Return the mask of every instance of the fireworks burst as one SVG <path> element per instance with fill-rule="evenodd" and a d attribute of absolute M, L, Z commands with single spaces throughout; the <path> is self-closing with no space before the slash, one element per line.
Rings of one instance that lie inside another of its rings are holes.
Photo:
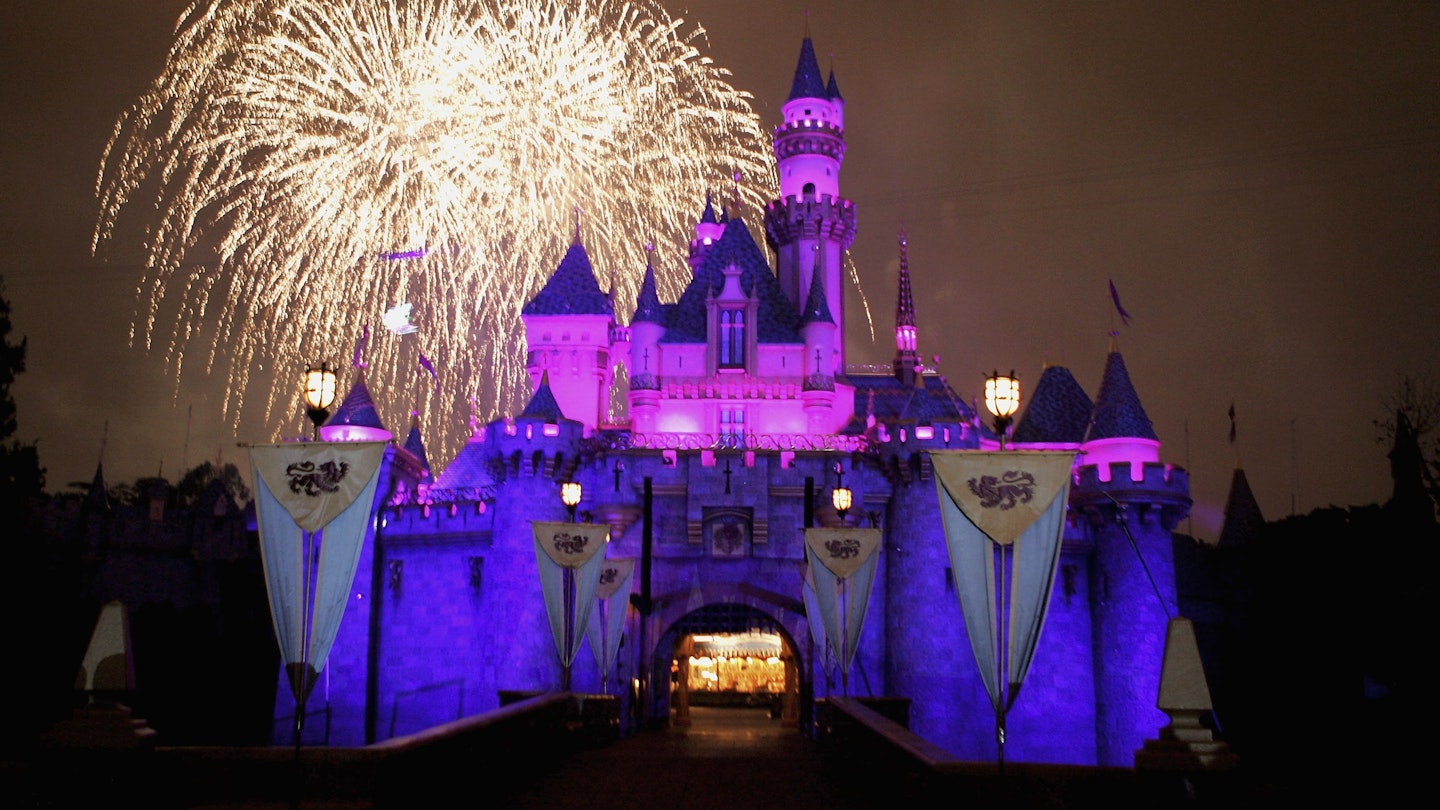
<path fill-rule="evenodd" d="M 644 267 L 646 242 L 660 240 L 654 258 L 663 296 L 675 296 L 687 278 L 686 239 L 709 190 L 754 209 L 773 194 L 774 160 L 748 94 L 729 85 L 729 73 L 698 51 L 704 29 L 690 29 L 650 0 L 216 0 L 196 3 L 180 18 L 166 65 L 149 89 L 119 120 L 100 165 L 95 252 L 115 242 L 123 211 L 155 205 L 159 221 L 149 223 L 131 339 L 164 356 L 178 386 L 191 351 L 203 349 L 203 373 L 226 375 L 228 396 L 222 414 L 237 430 L 257 412 L 272 439 L 301 424 L 295 388 L 300 370 L 322 357 L 344 356 L 358 334 L 398 302 L 413 302 L 414 333 L 379 330 L 367 351 L 367 380 L 383 417 L 396 429 L 411 408 L 444 417 L 427 425 L 427 441 L 450 458 L 465 440 L 472 408 L 482 421 L 518 409 L 530 392 L 520 351 L 520 307 L 542 288 L 578 227 L 603 287 L 613 285 L 618 316 L 632 311 Z M 443 392 L 416 370 L 426 355 L 441 368 Z"/>

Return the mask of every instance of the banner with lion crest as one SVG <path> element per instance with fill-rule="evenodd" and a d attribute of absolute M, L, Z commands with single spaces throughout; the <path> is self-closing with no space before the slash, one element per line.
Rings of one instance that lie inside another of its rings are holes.
<path fill-rule="evenodd" d="M 534 543 L 549 624 L 564 672 L 563 690 L 570 687 L 571 666 L 585 636 L 605 558 L 604 550 L 609 541 L 608 527 L 602 525 L 562 522 L 532 521 Z"/>
<path fill-rule="evenodd" d="M 952 571 L 969 640 L 992 704 L 1000 715 L 1013 702 L 1028 671 L 1047 613 L 1060 555 L 1074 453 L 1061 451 L 984 451 L 954 450 L 931 452 Z M 1003 610 L 1009 617 L 1008 631 L 1002 636 L 998 618 Z M 1000 590 L 1006 604 L 997 601 L 997 570 Z M 1007 682 L 1001 682 L 1001 668 L 1005 669 Z"/>
<path fill-rule="evenodd" d="M 840 670 L 843 694 L 848 695 L 848 674 L 857 651 L 876 571 L 881 535 L 879 528 L 808 528 L 804 530 L 809 577 L 813 583 L 814 603 L 818 609 L 824 638 L 828 639 Z M 809 621 L 814 626 L 816 617 L 812 614 Z"/>
<path fill-rule="evenodd" d="M 255 492 L 262 561 L 275 633 L 292 692 L 303 713 L 304 703 L 328 657 L 347 604 L 370 518 L 387 442 L 335 442 L 311 441 L 249 446 Z"/>

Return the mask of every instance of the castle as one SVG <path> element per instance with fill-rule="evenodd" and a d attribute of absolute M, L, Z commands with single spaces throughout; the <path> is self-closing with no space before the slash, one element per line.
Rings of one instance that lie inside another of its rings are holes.
<path fill-rule="evenodd" d="M 562 688 L 562 668 L 547 622 L 530 522 L 568 520 L 559 485 L 581 483 L 577 518 L 609 526 L 607 558 L 635 561 L 618 660 L 603 674 L 588 647 L 573 661 L 573 691 L 618 694 L 625 717 L 639 723 L 687 722 L 685 706 L 719 682 L 773 693 L 786 723 L 809 717 L 813 699 L 841 694 L 907 699 L 909 728 L 963 759 L 996 758 L 995 716 L 970 649 L 951 575 L 930 453 L 945 449 L 995 449 L 1002 439 L 918 352 L 919 330 L 902 235 L 894 360 L 888 369 L 846 365 L 844 257 L 857 232 L 856 205 L 840 195 L 845 105 L 833 74 L 823 77 L 807 35 L 774 139 L 780 194 L 760 212 L 720 210 L 705 200 L 689 248 L 690 282 L 676 302 L 661 302 L 649 265 L 634 313 L 618 313 L 598 284 L 579 232 L 544 289 L 522 311 L 534 395 L 521 413 L 478 426 L 454 459 L 432 475 L 417 421 L 387 452 L 377 512 L 336 642 L 307 708 L 327 721 L 306 723 L 306 739 L 344 746 L 374 742 L 498 707 L 504 695 Z M 1168 720 L 1155 706 L 1167 620 L 1177 614 L 1172 532 L 1191 505 L 1186 471 L 1160 461 L 1160 446 L 1114 343 L 1093 401 L 1063 366 L 1044 368 L 1005 445 L 1076 452 L 1061 558 L 1046 623 L 1030 674 L 1009 714 L 1004 758 L 1020 761 L 1125 767 Z M 805 571 L 804 528 L 844 523 L 881 529 L 880 559 L 853 670 L 843 679 L 812 633 L 802 593 Z M 319 434 L 329 440 L 392 436 L 375 413 L 362 373 Z M 605 419 L 619 365 L 628 371 L 628 427 L 608 426 Z M 276 718 L 292 717 L 296 706 L 284 685 L 277 692 Z M 853 508 L 836 510 L 830 492 L 843 486 L 853 493 Z"/>

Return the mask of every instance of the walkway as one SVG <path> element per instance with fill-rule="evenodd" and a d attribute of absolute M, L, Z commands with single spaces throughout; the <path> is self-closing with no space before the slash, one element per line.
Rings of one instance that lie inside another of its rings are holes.
<path fill-rule="evenodd" d="M 805 739 L 797 729 L 770 717 L 767 709 L 691 707 L 693 726 L 633 733 L 616 743 L 583 751 L 564 760 L 541 779 L 495 798 L 486 805 L 499 808 L 561 810 L 657 810 L 664 807 L 679 810 L 808 810 L 815 808 L 850 810 L 875 806 L 836 784 L 813 740 Z"/>

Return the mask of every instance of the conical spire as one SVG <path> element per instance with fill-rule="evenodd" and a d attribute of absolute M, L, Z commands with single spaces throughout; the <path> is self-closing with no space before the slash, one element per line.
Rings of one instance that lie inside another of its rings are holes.
<path fill-rule="evenodd" d="M 598 314 L 609 315 L 614 314 L 610 297 L 601 291 L 586 250 L 578 241 L 571 245 L 554 273 L 540 292 L 522 308 L 522 315 Z"/>
<path fill-rule="evenodd" d="M 1265 522 L 1259 506 L 1243 469 L 1238 467 L 1234 470 L 1224 513 L 1224 519 L 1218 543 L 1219 547 L 1238 547 L 1244 545 L 1259 534 Z"/>
<path fill-rule="evenodd" d="M 1094 417 L 1085 441 L 1115 438 L 1138 438 L 1158 441 L 1151 421 L 1145 412 L 1129 376 L 1121 354 L 1112 350 L 1108 355 L 1100 390 L 1097 396 Z"/>
<path fill-rule="evenodd" d="M 542 373 L 542 378 L 535 392 L 518 418 L 540 419 L 551 424 L 557 424 L 564 417 L 550 387 L 548 376 L 548 371 Z"/>
<path fill-rule="evenodd" d="M 658 297 L 657 286 L 653 264 L 647 255 L 647 263 L 640 291 L 637 296 L 637 302 L 636 309 L 631 319 L 632 324 L 642 322 L 664 324 L 664 309 Z"/>
<path fill-rule="evenodd" d="M 898 238 L 900 260 L 895 325 L 896 353 L 892 364 L 896 378 L 906 385 L 914 385 L 922 361 L 918 353 L 918 331 L 908 263 L 908 233 L 902 228 L 899 233 Z"/>
<path fill-rule="evenodd" d="M 1013 442 L 1017 444 L 1078 444 L 1084 440 L 1094 405 L 1089 397 L 1067 368 L 1056 365 L 1046 367 L 1029 397 L 1025 410 L 1014 431 Z"/>
<path fill-rule="evenodd" d="M 410 429 L 404 444 L 404 449 L 413 455 L 420 463 L 423 470 L 421 483 L 431 483 L 434 478 L 421 434 L 419 416 L 418 411 L 412 411 L 412 420 Z"/>
<path fill-rule="evenodd" d="M 99 511 L 110 511 L 110 505 L 103 473 L 103 462 L 97 462 L 96 470 L 86 496 L 85 504 L 92 509 Z"/>
<path fill-rule="evenodd" d="M 321 438 L 330 441 L 365 440 L 383 440 L 393 438 L 393 434 L 383 424 L 366 384 L 365 373 L 362 368 L 358 373 L 356 381 L 334 413 L 320 429 Z"/>
<path fill-rule="evenodd" d="M 824 270 L 819 257 L 818 245 L 815 251 L 815 260 L 811 278 L 811 284 L 805 305 L 802 312 L 801 324 L 815 323 L 823 323 L 836 324 L 828 304 L 828 299 L 824 285 Z"/>
<path fill-rule="evenodd" d="M 829 97 L 825 83 L 822 78 L 812 43 L 807 30 L 795 72 L 791 90 L 788 100 L 794 100 L 802 98 L 812 98 L 825 99 Z"/>

